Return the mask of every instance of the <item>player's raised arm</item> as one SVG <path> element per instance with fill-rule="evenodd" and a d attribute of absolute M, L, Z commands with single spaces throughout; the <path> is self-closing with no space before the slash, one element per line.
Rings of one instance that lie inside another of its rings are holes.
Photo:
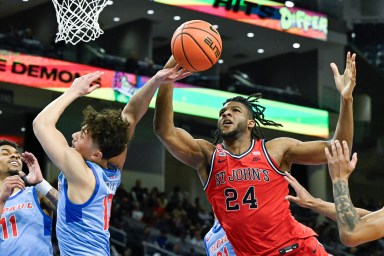
<path fill-rule="evenodd" d="M 290 195 L 286 196 L 286 199 L 291 202 L 295 203 L 304 208 L 310 209 L 317 213 L 327 217 L 335 221 L 336 221 L 336 211 L 335 204 L 333 203 L 322 200 L 323 199 L 313 197 L 292 175 L 287 172 L 285 178 L 288 182 L 294 189 L 296 193 L 296 196 Z M 361 217 L 365 216 L 371 213 L 370 211 L 360 208 L 356 208 L 357 214 Z"/>
<path fill-rule="evenodd" d="M 137 91 L 124 108 L 122 112 L 122 118 L 129 124 L 127 132 L 129 141 L 133 135 L 136 126 L 148 109 L 150 102 L 159 86 L 163 83 L 167 83 L 185 78 L 191 73 L 187 72 L 178 72 L 180 67 L 163 67 L 165 68 L 159 71 L 149 80 L 146 83 L 141 89 Z M 109 161 L 120 169 L 122 168 L 126 158 L 127 150 L 125 150 L 122 154 L 114 158 Z"/>
<path fill-rule="evenodd" d="M 173 155 L 182 162 L 196 169 L 199 169 L 201 164 L 206 161 L 203 148 L 209 146 L 207 141 L 199 140 L 195 140 L 189 133 L 182 129 L 174 126 L 173 97 L 173 83 L 169 83 L 167 84 L 162 84 L 159 88 L 157 96 L 154 120 L 154 127 L 155 133 L 160 140 L 169 151 Z M 175 65 L 173 58 L 166 65 Z"/>
<path fill-rule="evenodd" d="M 334 77 L 336 87 L 339 92 L 341 97 L 340 102 L 340 107 L 339 116 L 334 135 L 333 140 L 346 140 L 350 148 L 352 147 L 352 143 L 354 131 L 353 122 L 353 96 L 352 94 L 356 84 L 356 54 L 352 54 L 348 51 L 346 59 L 346 66 L 343 74 L 340 74 L 337 67 L 334 63 L 331 63 L 331 67 Z M 326 147 L 330 148 L 330 141 L 313 141 L 309 142 L 299 142 L 294 146 L 290 147 L 285 156 L 286 160 L 292 163 L 309 164 L 321 164 L 326 162 L 326 158 L 324 154 L 324 148 Z"/>
<path fill-rule="evenodd" d="M 46 153 L 52 161 L 66 176 L 68 180 L 84 180 L 85 183 L 88 177 L 83 172 L 79 171 L 79 165 L 86 169 L 86 165 L 81 155 L 77 153 L 75 149 L 69 146 L 69 145 L 62 133 L 56 128 L 56 124 L 59 118 L 67 107 L 76 99 L 92 92 L 100 86 L 97 82 L 103 74 L 102 72 L 93 72 L 75 79 L 70 88 L 55 100 L 44 108 L 33 121 L 33 129 L 36 136 Z"/>
<path fill-rule="evenodd" d="M 328 162 L 329 172 L 333 186 L 333 194 L 335 203 L 339 233 L 341 242 L 348 246 L 356 246 L 363 243 L 379 239 L 384 237 L 384 231 L 382 228 L 384 224 L 384 210 L 382 209 L 371 213 L 361 218 L 358 214 L 351 200 L 349 191 L 348 180 L 350 176 L 355 168 L 357 161 L 357 155 L 355 152 L 350 159 L 350 151 L 347 142 L 343 140 L 342 144 L 337 140 L 331 144 L 331 152 L 326 147 L 325 151 Z"/>

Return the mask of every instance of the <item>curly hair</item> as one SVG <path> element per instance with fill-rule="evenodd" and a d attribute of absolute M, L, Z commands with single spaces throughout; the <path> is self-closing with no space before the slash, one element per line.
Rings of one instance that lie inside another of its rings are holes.
<path fill-rule="evenodd" d="M 129 123 L 123 120 L 121 116 L 121 110 L 105 109 L 99 112 L 94 109 L 90 106 L 87 106 L 83 111 L 84 119 L 82 125 L 92 138 L 94 142 L 96 142 L 100 148 L 100 149 L 103 154 L 103 158 L 109 159 L 118 155 L 123 152 L 127 145 L 129 141 L 127 129 L 129 128 Z"/>
<path fill-rule="evenodd" d="M 237 96 L 232 98 L 227 99 L 223 104 L 223 106 L 229 102 L 235 101 L 240 103 L 244 105 L 249 111 L 249 118 L 251 118 L 255 121 L 255 125 L 252 129 L 251 135 L 253 139 L 259 139 L 264 138 L 260 124 L 267 126 L 283 127 L 282 125 L 273 121 L 265 119 L 264 112 L 266 108 L 258 104 L 258 100 L 262 97 L 262 93 L 256 93 L 251 95 L 246 98 L 241 96 Z M 221 137 L 219 129 L 217 129 L 214 136 L 214 144 L 217 144 Z"/>
<path fill-rule="evenodd" d="M 18 147 L 18 145 L 14 142 L 4 139 L 0 140 L 0 147 L 6 145 L 14 147 L 16 150 Z"/>

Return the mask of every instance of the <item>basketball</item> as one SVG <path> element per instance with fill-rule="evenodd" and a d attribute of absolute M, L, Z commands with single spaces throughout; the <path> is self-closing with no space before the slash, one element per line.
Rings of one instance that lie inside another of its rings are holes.
<path fill-rule="evenodd" d="M 219 60 L 222 50 L 222 41 L 219 33 L 211 24 L 202 20 L 192 20 L 182 24 L 181 26 L 177 28 L 173 35 L 171 42 L 171 50 L 174 57 L 179 65 L 189 71 L 195 72 L 209 69 Z"/>

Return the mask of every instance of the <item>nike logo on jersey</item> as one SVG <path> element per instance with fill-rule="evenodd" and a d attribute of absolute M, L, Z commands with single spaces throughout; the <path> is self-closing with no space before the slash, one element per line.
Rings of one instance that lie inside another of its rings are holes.
<path fill-rule="evenodd" d="M 221 163 L 227 160 L 225 159 L 220 159 L 219 158 L 218 163 Z"/>

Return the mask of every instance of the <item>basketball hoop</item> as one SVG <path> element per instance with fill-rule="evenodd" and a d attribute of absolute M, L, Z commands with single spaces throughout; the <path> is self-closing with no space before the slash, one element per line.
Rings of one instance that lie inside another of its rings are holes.
<path fill-rule="evenodd" d="M 97 38 L 104 33 L 100 27 L 98 21 L 99 16 L 101 12 L 107 4 L 108 0 L 52 0 L 55 8 L 58 25 L 58 33 L 57 31 L 55 42 L 63 40 L 67 43 L 75 45 L 80 41 L 88 42 Z"/>

